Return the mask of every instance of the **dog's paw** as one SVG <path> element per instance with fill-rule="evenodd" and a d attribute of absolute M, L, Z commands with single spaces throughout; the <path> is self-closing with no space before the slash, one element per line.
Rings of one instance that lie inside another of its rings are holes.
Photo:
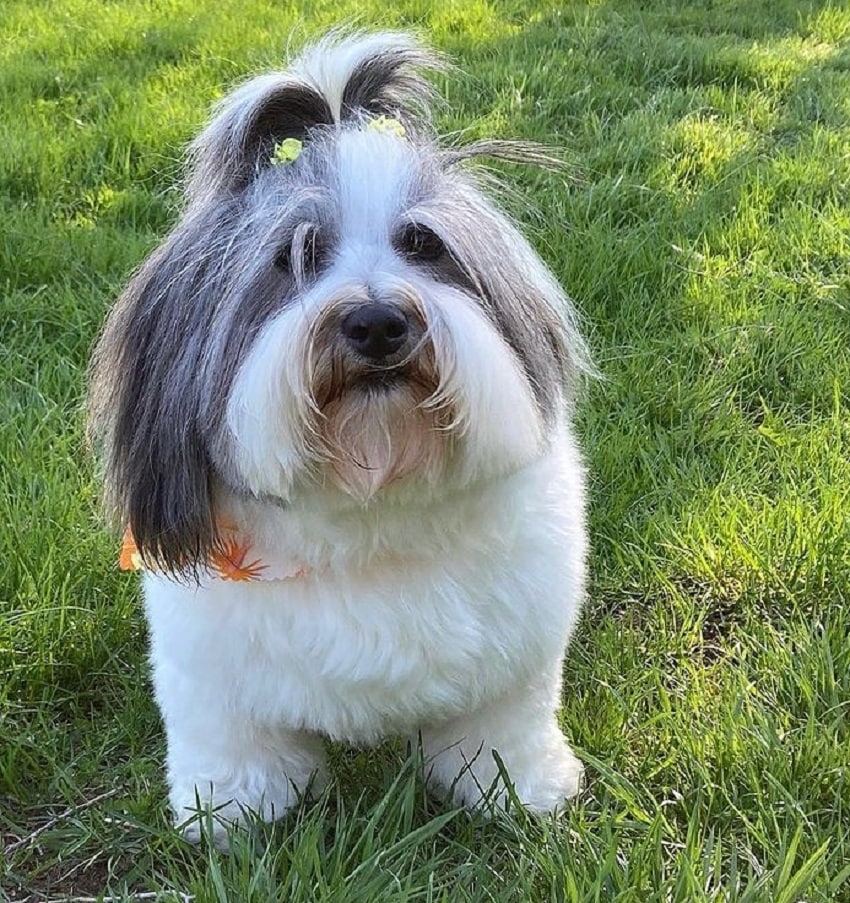
<path fill-rule="evenodd" d="M 197 795 L 192 802 L 182 804 L 172 798 L 173 824 L 185 840 L 193 844 L 208 843 L 223 852 L 229 852 L 235 832 L 245 830 L 258 823 L 271 823 L 284 817 L 289 810 L 299 802 L 303 794 L 291 786 L 288 791 L 269 792 L 254 798 L 244 790 L 225 802 L 221 802 L 221 796 L 217 793 L 204 799 Z"/>
<path fill-rule="evenodd" d="M 286 810 L 272 813 L 272 817 L 266 817 L 268 813 L 251 809 L 233 802 L 220 806 L 197 804 L 192 810 L 184 806 L 181 811 L 174 809 L 174 825 L 184 840 L 194 845 L 203 843 L 211 845 L 221 852 L 230 852 L 234 833 L 247 828 L 255 821 L 272 821 L 283 816 Z"/>
<path fill-rule="evenodd" d="M 262 732 L 246 721 L 227 734 L 211 732 L 204 737 L 206 744 L 190 743 L 176 730 L 183 725 L 172 725 L 169 750 L 169 774 L 170 802 L 175 824 L 189 842 L 196 843 L 207 840 L 220 849 L 228 849 L 232 832 L 252 822 L 272 822 L 281 818 L 304 797 L 321 789 L 328 782 L 323 746 L 317 737 L 286 729 Z M 233 738 L 237 731 L 242 740 L 238 744 Z"/>
<path fill-rule="evenodd" d="M 584 785 L 584 765 L 574 754 L 567 744 L 563 743 L 562 748 L 556 751 L 551 749 L 540 768 L 532 768 L 524 772 L 508 774 L 516 796 L 526 810 L 539 814 L 558 813 L 564 809 L 568 801 L 579 794 Z"/>
<path fill-rule="evenodd" d="M 254 780 L 239 785 L 223 782 L 216 784 L 208 782 L 202 791 L 199 782 L 172 783 L 171 806 L 175 826 L 186 841 L 195 844 L 207 842 L 222 851 L 229 851 L 234 832 L 250 827 L 251 823 L 262 822 L 270 823 L 280 819 L 304 797 L 321 790 L 327 780 L 324 768 L 317 770 L 297 784 L 283 773 L 254 775 Z"/>

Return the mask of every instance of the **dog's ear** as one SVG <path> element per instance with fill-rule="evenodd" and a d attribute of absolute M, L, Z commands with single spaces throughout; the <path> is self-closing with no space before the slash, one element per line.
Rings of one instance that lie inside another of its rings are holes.
<path fill-rule="evenodd" d="M 445 61 L 432 51 L 425 49 L 407 34 L 384 33 L 352 42 L 354 53 L 349 52 L 350 59 L 341 95 L 339 115 L 342 120 L 360 118 L 364 113 L 371 117 L 386 116 L 398 118 L 410 127 L 430 123 L 430 103 L 434 94 L 432 85 L 423 76 L 424 71 L 445 69 Z"/>
<path fill-rule="evenodd" d="M 429 103 L 434 93 L 422 71 L 444 67 L 443 61 L 435 54 L 422 48 L 411 36 L 401 33 L 381 33 L 370 35 L 345 35 L 335 32 L 305 50 L 286 71 L 274 72 L 253 78 L 224 98 L 211 122 L 190 146 L 190 177 L 187 192 L 190 203 L 243 190 L 271 163 L 275 146 L 289 137 L 308 142 L 311 130 L 384 114 L 401 119 L 410 129 L 430 123 Z"/>
<path fill-rule="evenodd" d="M 266 167 L 270 165 L 276 144 L 288 138 L 304 141 L 309 130 L 318 126 L 332 125 L 334 118 L 326 99 L 315 87 L 286 73 L 274 73 L 252 79 L 224 99 L 215 117 L 190 146 L 191 175 L 187 191 L 190 202 L 243 190 Z"/>
<path fill-rule="evenodd" d="M 213 471 L 205 440 L 204 392 L 200 376 L 204 362 L 204 339 L 212 312 L 203 299 L 212 297 L 210 280 L 215 278 L 201 256 L 195 253 L 190 234 L 216 228 L 214 222 L 198 223 L 194 227 L 181 226 L 141 267 L 111 312 L 91 362 L 89 401 L 89 435 L 99 454 L 104 472 L 107 508 L 122 528 L 129 526 L 145 562 L 172 572 L 186 572 L 204 562 L 217 542 L 213 503 Z"/>

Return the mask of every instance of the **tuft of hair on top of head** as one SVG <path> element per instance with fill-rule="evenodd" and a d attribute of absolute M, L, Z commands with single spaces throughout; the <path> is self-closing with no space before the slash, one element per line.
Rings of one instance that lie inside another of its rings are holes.
<path fill-rule="evenodd" d="M 433 88 L 424 73 L 447 67 L 443 58 L 405 32 L 360 33 L 335 30 L 314 44 L 307 46 L 285 70 L 273 71 L 247 80 L 222 100 L 209 124 L 190 145 L 190 169 L 186 195 L 190 206 L 245 189 L 270 162 L 275 145 L 290 137 L 304 141 L 312 129 L 330 128 L 367 117 L 389 116 L 400 120 L 408 130 L 416 132 L 430 129 Z"/>

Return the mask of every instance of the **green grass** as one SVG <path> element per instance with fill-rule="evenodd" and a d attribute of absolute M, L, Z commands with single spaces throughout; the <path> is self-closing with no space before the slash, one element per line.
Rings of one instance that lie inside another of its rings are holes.
<path fill-rule="evenodd" d="M 82 897 L 223 901 L 850 901 L 850 417 L 850 12 L 844 4 L 763 0 L 562 2 L 535 0 L 272 3 L 238 0 L 4 0 L 0 31 L 0 666 L 0 899 L 38 901 Z M 456 59 L 468 76 L 447 78 L 441 128 L 538 140 L 564 147 L 569 175 L 510 172 L 536 244 L 580 305 L 603 379 L 589 387 L 579 413 L 592 481 L 593 578 L 586 613 L 567 662 L 562 723 L 589 765 L 589 788 L 560 821 L 531 821 L 520 812 L 488 824 L 425 798 L 414 759 L 393 744 L 372 753 L 333 749 L 337 780 L 326 796 L 278 824 L 236 838 L 232 857 L 186 847 L 168 828 L 162 770 L 163 738 L 150 695 L 138 586 L 114 569 L 115 541 L 101 525 L 91 466 L 83 449 L 81 408 L 86 360 L 105 311 L 129 273 L 173 220 L 181 149 L 227 84 L 277 61 L 290 36 L 307 38 L 341 17 L 371 25 L 416 27 Z"/>

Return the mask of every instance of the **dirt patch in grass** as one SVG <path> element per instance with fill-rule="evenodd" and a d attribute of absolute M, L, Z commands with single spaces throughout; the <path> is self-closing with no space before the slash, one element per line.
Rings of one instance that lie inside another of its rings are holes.
<path fill-rule="evenodd" d="M 72 860 L 54 863 L 36 876 L 20 875 L 7 877 L 1 885 L 12 903 L 44 903 L 48 900 L 85 897 L 97 897 L 106 891 L 112 869 L 103 858 L 98 855 L 78 861 Z"/>

